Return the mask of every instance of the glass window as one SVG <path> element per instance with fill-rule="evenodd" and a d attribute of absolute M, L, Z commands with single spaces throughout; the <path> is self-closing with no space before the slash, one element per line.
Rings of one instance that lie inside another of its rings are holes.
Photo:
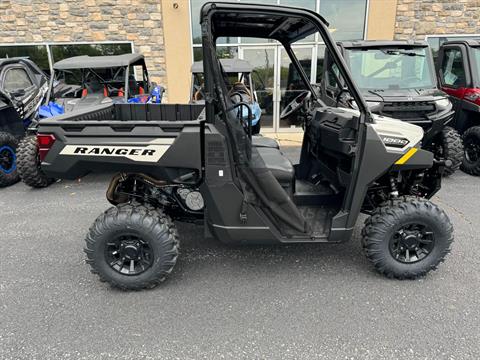
<path fill-rule="evenodd" d="M 419 89 L 432 88 L 436 87 L 433 75 L 434 71 L 431 67 L 428 57 L 428 48 L 396 49 L 384 48 L 386 49 L 352 50 L 347 50 L 346 57 L 352 70 L 352 75 L 359 88 L 372 90 L 383 89 Z"/>
<path fill-rule="evenodd" d="M 6 71 L 4 82 L 4 90 L 8 92 L 14 92 L 25 89 L 33 85 L 31 80 L 26 72 L 23 68 L 12 68 Z"/>
<path fill-rule="evenodd" d="M 283 5 L 295 7 L 305 8 L 310 10 L 314 10 L 315 12 L 316 6 L 316 0 L 280 0 L 280 4 Z"/>
<path fill-rule="evenodd" d="M 281 95 L 280 112 L 298 96 L 308 89 L 301 77 L 300 73 L 292 62 L 285 50 L 281 49 L 280 88 Z M 310 46 L 303 48 L 293 48 L 293 52 L 300 63 L 309 80 L 311 77 L 312 55 L 312 47 Z M 294 128 L 299 126 L 302 124 L 296 115 L 293 115 L 280 120 L 280 127 L 289 127 Z"/>
<path fill-rule="evenodd" d="M 212 0 L 190 0 L 191 8 L 191 18 L 192 40 L 193 44 L 201 44 L 202 42 L 201 36 L 200 19 L 200 11 L 203 5 Z M 237 43 L 239 38 L 235 37 L 236 38 L 221 38 L 217 39 L 217 44 L 233 43 Z M 217 2 L 231 2 L 231 0 L 214 0 Z"/>
<path fill-rule="evenodd" d="M 216 51 L 219 58 L 227 58 L 229 59 L 238 58 L 238 47 L 236 46 L 218 46 Z M 194 47 L 193 50 L 194 61 L 199 61 L 203 60 L 203 48 L 201 47 Z"/>
<path fill-rule="evenodd" d="M 475 64 L 477 69 L 477 73 L 480 73 L 480 48 L 477 47 L 472 49 L 474 51 L 472 51 L 474 58 Z"/>
<path fill-rule="evenodd" d="M 449 41 L 467 39 L 473 39 L 480 40 L 480 36 L 472 36 L 467 35 L 463 36 L 428 36 L 427 41 L 430 46 L 434 59 L 436 60 L 438 56 L 438 52 L 440 47 L 444 42 Z"/>
<path fill-rule="evenodd" d="M 249 62 L 253 67 L 252 78 L 254 85 L 257 100 L 261 109 L 262 115 L 261 117 L 262 127 L 273 127 L 274 107 L 274 97 L 273 97 L 275 78 L 274 60 L 275 56 L 275 52 L 273 48 L 267 48 L 263 49 L 255 48 L 246 48 L 243 54 L 243 58 Z"/>
<path fill-rule="evenodd" d="M 442 80 L 443 84 L 456 88 L 460 87 L 465 86 L 466 82 L 462 56 L 460 49 L 456 48 L 455 48 L 445 50 L 445 55 L 442 62 L 441 68 Z"/>
<path fill-rule="evenodd" d="M 132 48 L 130 43 L 103 43 L 101 44 L 77 44 L 55 45 L 51 45 L 52 59 L 53 62 L 56 62 L 66 58 L 83 55 L 96 56 L 121 55 L 121 54 L 132 53 Z"/>
<path fill-rule="evenodd" d="M 323 70 L 325 51 L 326 47 L 323 45 L 318 45 L 317 48 L 317 68 L 315 84 L 320 84 L 323 77 Z"/>
<path fill-rule="evenodd" d="M 367 0 L 320 0 L 320 14 L 330 23 L 329 30 L 336 41 L 346 40 L 354 40 L 363 39 L 364 33 Z"/>
<path fill-rule="evenodd" d="M 39 68 L 48 73 L 50 69 L 49 64 L 47 48 L 45 45 L 17 45 L 13 46 L 0 46 L 0 58 L 25 57 L 27 57 L 39 66 Z"/>

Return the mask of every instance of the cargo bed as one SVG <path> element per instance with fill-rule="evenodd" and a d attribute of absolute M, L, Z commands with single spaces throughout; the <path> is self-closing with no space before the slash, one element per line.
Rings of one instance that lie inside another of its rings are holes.
<path fill-rule="evenodd" d="M 75 112 L 41 121 L 37 134 L 53 136 L 54 140 L 53 145 L 49 145 L 41 165 L 44 172 L 48 177 L 74 179 L 91 172 L 128 172 L 143 173 L 159 178 L 182 182 L 186 179 L 190 182 L 198 181 L 201 175 L 202 161 L 202 138 L 199 134 L 204 132 L 203 105 L 155 104 L 110 104 L 95 107 L 85 111 Z M 178 167 L 178 163 L 182 164 L 183 168 Z"/>

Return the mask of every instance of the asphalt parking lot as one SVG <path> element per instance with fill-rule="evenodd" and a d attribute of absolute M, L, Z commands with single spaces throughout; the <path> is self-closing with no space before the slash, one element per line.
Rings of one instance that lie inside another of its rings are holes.
<path fill-rule="evenodd" d="M 217 242 L 202 240 L 200 228 L 180 225 L 181 255 L 170 280 L 154 290 L 138 292 L 121 292 L 98 281 L 85 264 L 83 250 L 84 236 L 94 219 L 109 206 L 104 195 L 109 176 L 89 176 L 79 181 L 61 181 L 46 189 L 33 191 L 21 183 L 0 192 L 0 359 L 222 359 L 264 358 L 269 359 L 478 359 L 480 352 L 480 237 L 478 227 L 480 223 L 480 179 L 459 172 L 444 182 L 443 190 L 433 200 L 446 210 L 455 226 L 455 242 L 449 258 L 437 271 L 420 280 L 412 281 L 390 280 L 376 274 L 361 252 L 359 241 L 362 218 L 352 241 L 337 245 L 316 245 L 228 247 Z"/>

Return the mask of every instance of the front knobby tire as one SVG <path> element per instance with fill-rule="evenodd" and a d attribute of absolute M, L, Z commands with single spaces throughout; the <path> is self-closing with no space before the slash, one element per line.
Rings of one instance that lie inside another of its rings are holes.
<path fill-rule="evenodd" d="M 459 133 L 451 127 L 445 126 L 440 134 L 440 139 L 441 157 L 446 160 L 450 160 L 449 165 L 445 166 L 444 170 L 443 175 L 446 176 L 452 175 L 455 171 L 459 169 L 463 159 L 464 151 L 462 139 Z"/>
<path fill-rule="evenodd" d="M 463 160 L 461 166 L 461 170 L 468 174 L 476 176 L 480 176 L 480 126 L 470 127 L 463 135 L 464 153 Z"/>
<path fill-rule="evenodd" d="M 42 170 L 39 155 L 39 150 L 36 136 L 26 136 L 20 141 L 17 152 L 17 161 L 18 171 L 23 182 L 27 185 L 34 188 L 43 188 L 47 187 L 53 183 L 54 179 L 47 177 Z"/>
<path fill-rule="evenodd" d="M 405 279 L 414 279 L 424 276 L 429 272 L 436 269 L 439 264 L 443 262 L 450 249 L 453 239 L 453 227 L 446 213 L 436 205 L 427 200 L 413 197 L 405 197 L 393 200 L 377 208 L 371 216 L 365 221 L 365 225 L 362 231 L 362 246 L 367 257 L 372 263 L 377 271 L 390 278 Z"/>
<path fill-rule="evenodd" d="M 17 183 L 20 179 L 18 172 L 17 157 L 18 139 L 11 134 L 6 132 L 0 132 L 0 187 L 7 187 Z"/>
<path fill-rule="evenodd" d="M 86 262 L 91 266 L 91 271 L 99 276 L 101 281 L 105 281 L 114 287 L 126 290 L 137 290 L 153 288 L 163 282 L 171 272 L 177 260 L 179 249 L 178 233 L 172 220 L 160 210 L 136 203 L 120 204 L 111 208 L 98 217 L 90 229 L 86 239 L 86 246 L 84 250 L 87 256 Z"/>

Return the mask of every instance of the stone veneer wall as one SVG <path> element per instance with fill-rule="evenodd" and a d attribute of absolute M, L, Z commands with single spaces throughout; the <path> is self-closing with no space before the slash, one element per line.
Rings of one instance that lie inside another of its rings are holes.
<path fill-rule="evenodd" d="M 450 34 L 476 34 L 480 33 L 480 0 L 398 0 L 397 6 L 395 30 L 395 38 L 400 40 L 407 39 L 424 39 L 425 35 Z"/>
<path fill-rule="evenodd" d="M 134 50 L 145 55 L 151 78 L 160 84 L 165 84 L 165 54 L 161 4 L 160 0 L 85 0 L 81 1 L 71 0 L 0 0 L 0 43 L 78 42 L 117 41 L 132 41 L 134 45 Z"/>

